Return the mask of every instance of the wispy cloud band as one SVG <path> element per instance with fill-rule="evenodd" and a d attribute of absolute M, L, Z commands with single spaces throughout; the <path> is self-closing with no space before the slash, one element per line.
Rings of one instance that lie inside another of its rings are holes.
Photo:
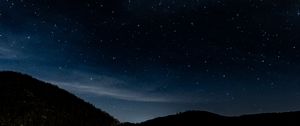
<path fill-rule="evenodd" d="M 17 56 L 17 52 L 14 50 L 2 47 L 0 47 L 0 59 L 17 59 L 18 57 Z"/>
<path fill-rule="evenodd" d="M 65 89 L 74 91 L 80 93 L 86 93 L 93 94 L 99 96 L 106 96 L 118 99 L 130 101 L 149 102 L 174 102 L 170 99 L 162 96 L 153 96 L 149 94 L 147 96 L 146 92 L 145 94 L 131 91 L 126 89 L 122 89 L 110 88 L 98 86 L 92 86 L 76 84 L 64 83 L 58 83 L 60 82 L 56 83 L 63 88 Z"/>

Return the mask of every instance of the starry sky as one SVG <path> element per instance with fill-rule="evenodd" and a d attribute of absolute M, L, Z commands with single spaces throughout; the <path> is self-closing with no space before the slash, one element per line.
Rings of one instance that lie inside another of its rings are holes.
<path fill-rule="evenodd" d="M 0 0 L 0 70 L 8 70 L 22 72 L 56 85 L 73 93 L 109 113 L 121 121 L 139 122 L 156 117 L 189 110 L 203 110 L 225 115 L 236 115 L 267 112 L 293 111 L 300 110 L 300 0 L 294 0 L 74 0 Z"/>

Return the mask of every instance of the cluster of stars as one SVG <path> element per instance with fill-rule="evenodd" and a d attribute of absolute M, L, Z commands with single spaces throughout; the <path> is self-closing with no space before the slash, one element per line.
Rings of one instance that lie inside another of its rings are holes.
<path fill-rule="evenodd" d="M 158 90 L 152 89 L 153 93 L 170 92 L 190 92 L 197 97 L 201 97 L 204 93 L 198 93 L 199 89 L 204 92 L 211 98 L 220 97 L 230 100 L 239 100 L 253 96 L 262 90 L 277 92 L 285 83 L 284 78 L 294 79 L 295 74 L 299 73 L 300 52 L 298 51 L 300 38 L 298 38 L 300 14 L 299 2 L 286 6 L 284 2 L 259 0 L 244 0 L 240 1 L 224 0 L 193 0 L 189 1 L 179 0 L 158 0 L 154 1 L 144 0 L 106 0 L 58 1 L 3 0 L 0 5 L 0 45 L 25 54 L 29 53 L 31 58 L 29 62 L 38 62 L 51 65 L 60 72 L 72 69 L 80 71 L 98 71 L 114 76 L 121 76 L 137 82 L 128 87 L 132 88 L 138 85 L 146 88 L 149 83 L 154 85 Z M 92 76 L 85 79 L 93 82 L 97 81 L 96 77 Z M 242 95 L 249 92 L 249 96 Z M 31 63 L 35 65 L 40 63 Z"/>

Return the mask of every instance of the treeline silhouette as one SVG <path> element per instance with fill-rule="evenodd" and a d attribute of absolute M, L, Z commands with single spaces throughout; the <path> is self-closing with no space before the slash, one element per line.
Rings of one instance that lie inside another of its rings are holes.
<path fill-rule="evenodd" d="M 29 76 L 18 73 L 12 72 L 0 72 L 0 126 L 113 126 L 117 125 L 119 121 L 115 119 L 108 114 L 96 108 L 92 105 L 61 89 L 56 86 L 40 81 Z"/>

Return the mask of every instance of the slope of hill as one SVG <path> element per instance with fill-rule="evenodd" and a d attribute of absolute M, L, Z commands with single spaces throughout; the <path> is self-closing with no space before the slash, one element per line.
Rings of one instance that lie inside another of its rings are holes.
<path fill-rule="evenodd" d="M 130 123 L 124 123 L 120 124 L 118 120 L 115 119 L 108 114 L 96 108 L 92 105 L 61 89 L 56 86 L 43 82 L 23 74 L 12 72 L 0 72 L 0 126 L 212 126 L 228 125 L 231 126 L 267 126 L 271 125 L 294 126 L 300 125 L 300 112 L 273 113 L 265 114 L 247 115 L 236 117 L 228 117 L 202 111 L 190 111 L 164 117 L 161 117 L 136 124 Z"/>
<path fill-rule="evenodd" d="M 11 126 L 9 125 L 17 126 L 113 126 L 118 124 L 119 122 L 108 114 L 100 110 L 69 93 L 53 85 L 42 82 L 29 76 L 18 73 L 12 72 L 0 72 L 0 100 L 1 98 L 0 107 L 0 126 Z"/>
<path fill-rule="evenodd" d="M 189 112 L 180 113 L 176 115 L 172 115 L 164 117 L 162 117 L 147 121 L 140 124 L 142 126 L 154 126 L 158 125 L 167 126 L 190 126 L 202 124 L 206 124 L 215 125 L 220 121 L 225 121 L 226 117 L 207 112 L 199 111 L 187 111 Z"/>
<path fill-rule="evenodd" d="M 300 112 L 294 112 L 278 113 L 260 114 L 252 115 L 248 115 L 236 117 L 228 117 L 222 116 L 207 112 L 199 111 L 190 111 L 188 112 L 180 113 L 176 115 L 172 115 L 164 117 L 161 117 L 136 124 L 130 123 L 125 123 L 118 125 L 121 126 L 228 126 L 269 126 L 273 125 L 290 126 L 296 126 L 300 125 Z"/>

